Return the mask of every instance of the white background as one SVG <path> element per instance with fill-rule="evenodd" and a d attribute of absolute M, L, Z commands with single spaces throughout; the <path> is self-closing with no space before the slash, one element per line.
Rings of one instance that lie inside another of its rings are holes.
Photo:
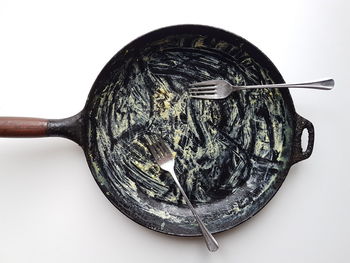
<path fill-rule="evenodd" d="M 69 117 L 82 109 L 91 86 L 100 70 L 115 53 L 136 37 L 164 26 L 187 23 L 211 25 L 222 28 L 242 36 L 260 48 L 277 66 L 287 82 L 298 82 L 332 77 L 337 81 L 334 91 L 291 90 L 297 112 L 314 123 L 316 134 L 315 148 L 311 158 L 292 167 L 281 189 L 268 205 L 249 221 L 232 230 L 216 235 L 221 247 L 217 253 L 209 253 L 201 239 L 172 237 L 151 231 L 133 222 L 113 207 L 100 191 L 89 171 L 82 151 L 76 144 L 61 138 L 27 139 L 0 139 L 0 263 L 17 262 L 195 262 L 349 262 L 350 252 L 349 245 L 350 227 L 349 116 L 350 6 L 348 1 L 188 1 L 76 1 L 0 0 L 0 115 L 56 118 Z"/>

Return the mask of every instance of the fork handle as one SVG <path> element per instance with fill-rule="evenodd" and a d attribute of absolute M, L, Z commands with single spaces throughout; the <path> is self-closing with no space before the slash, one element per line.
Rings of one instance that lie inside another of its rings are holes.
<path fill-rule="evenodd" d="M 212 252 L 216 251 L 219 247 L 218 243 L 211 233 L 209 231 L 200 218 L 187 196 L 178 180 L 176 175 L 173 169 L 168 169 L 185 200 L 187 204 L 194 216 L 200 228 L 204 238 L 205 239 L 208 250 Z"/>
<path fill-rule="evenodd" d="M 248 89 L 267 88 L 306 88 L 313 89 L 326 90 L 330 90 L 334 87 L 335 81 L 332 79 L 328 79 L 326 80 L 311 82 L 302 83 L 288 84 L 273 84 L 259 85 L 239 86 L 235 86 L 235 88 L 237 88 L 241 90 Z"/>

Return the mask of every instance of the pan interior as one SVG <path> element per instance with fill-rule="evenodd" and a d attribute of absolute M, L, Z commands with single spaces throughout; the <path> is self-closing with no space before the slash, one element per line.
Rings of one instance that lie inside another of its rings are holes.
<path fill-rule="evenodd" d="M 289 96 L 276 89 L 263 89 L 237 92 L 223 100 L 204 100 L 190 99 L 187 92 L 190 83 L 212 79 L 224 79 L 234 84 L 243 85 L 273 83 L 282 79 L 276 79 L 276 69 L 259 51 L 244 40 L 231 34 L 227 38 L 222 31 L 211 29 L 205 34 L 202 27 L 200 33 L 183 30 L 167 30 L 147 35 L 129 44 L 110 61 L 97 79 L 91 92 L 85 110 L 87 121 L 86 153 L 89 164 L 96 180 L 105 194 L 114 205 L 133 220 L 147 227 L 165 233 L 179 235 L 199 235 L 200 231 L 170 175 L 163 171 L 154 162 L 143 140 L 144 133 L 153 133 L 162 136 L 173 150 L 175 157 L 175 170 L 184 189 L 211 232 L 218 232 L 235 226 L 253 215 L 267 203 L 278 189 L 288 171 L 293 134 L 293 113 L 285 98 Z"/>

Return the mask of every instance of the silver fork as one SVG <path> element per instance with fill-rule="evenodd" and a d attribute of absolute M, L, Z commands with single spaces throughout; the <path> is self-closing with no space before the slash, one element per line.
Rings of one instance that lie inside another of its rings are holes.
<path fill-rule="evenodd" d="M 190 96 L 191 98 L 208 99 L 223 99 L 229 96 L 232 92 L 236 91 L 249 89 L 270 88 L 304 88 L 325 90 L 329 90 L 333 88 L 335 83 L 333 79 L 329 79 L 320 81 L 304 83 L 288 84 L 273 84 L 259 85 L 239 86 L 235 86 L 224 80 L 212 80 L 194 83 L 189 85 L 192 87 L 189 90 Z"/>
<path fill-rule="evenodd" d="M 218 243 L 212 235 L 208 230 L 194 208 L 191 203 L 178 180 L 174 171 L 174 158 L 170 149 L 162 139 L 160 138 L 156 140 L 149 137 L 147 139 L 148 143 L 148 147 L 155 159 L 162 169 L 168 171 L 172 176 L 176 184 L 184 198 L 187 204 L 194 216 L 201 230 L 207 246 L 208 250 L 212 252 L 216 251 L 219 247 Z"/>

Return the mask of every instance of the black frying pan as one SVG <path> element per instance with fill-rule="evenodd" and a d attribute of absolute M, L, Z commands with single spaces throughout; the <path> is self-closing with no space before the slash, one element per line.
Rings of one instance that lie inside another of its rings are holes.
<path fill-rule="evenodd" d="M 229 229 L 248 219 L 265 206 L 278 190 L 285 178 L 291 165 L 310 156 L 313 148 L 314 130 L 311 123 L 298 115 L 295 111 L 292 99 L 288 90 L 270 89 L 247 90 L 234 93 L 227 99 L 216 101 L 190 99 L 186 91 L 190 83 L 212 79 L 225 79 L 234 84 L 251 84 L 284 83 L 283 78 L 271 61 L 257 48 L 241 37 L 216 28 L 196 25 L 181 25 L 156 30 L 133 41 L 116 54 L 107 64 L 97 78 L 91 90 L 84 108 L 80 113 L 70 118 L 57 120 L 0 117 L 0 137 L 24 137 L 61 136 L 73 140 L 82 147 L 93 176 L 106 197 L 122 212 L 134 221 L 151 229 L 168 234 L 187 236 L 200 235 L 200 230 L 170 176 L 160 169 L 152 160 L 143 139 L 144 133 L 154 133 L 163 137 L 177 155 L 175 169 L 184 188 L 209 230 L 214 233 Z M 309 137 L 307 149 L 303 152 L 301 146 L 301 134 L 304 129 L 308 129 Z"/>

